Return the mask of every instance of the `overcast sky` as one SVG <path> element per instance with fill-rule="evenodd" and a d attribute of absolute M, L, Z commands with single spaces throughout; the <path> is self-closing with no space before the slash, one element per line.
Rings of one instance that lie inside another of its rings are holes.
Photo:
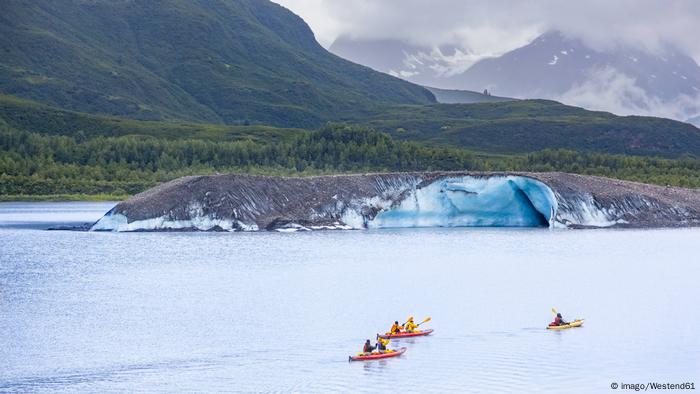
<path fill-rule="evenodd" d="M 658 49 L 662 41 L 671 43 L 700 61 L 700 0 L 595 0 L 577 1 L 555 0 L 524 1 L 514 0 L 274 0 L 301 16 L 311 27 L 320 43 L 327 47 L 341 34 L 364 38 L 397 38 L 416 44 L 435 46 L 446 44 L 453 45 L 476 55 L 497 55 L 525 44 L 544 31 L 555 29 L 582 39 L 595 48 L 608 47 L 623 43 L 654 51 Z"/>

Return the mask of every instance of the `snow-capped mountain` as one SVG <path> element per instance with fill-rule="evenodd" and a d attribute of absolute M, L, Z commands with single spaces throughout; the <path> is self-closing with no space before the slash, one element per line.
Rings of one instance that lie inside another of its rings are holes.
<path fill-rule="evenodd" d="M 451 46 L 431 47 L 415 45 L 398 40 L 376 40 L 356 39 L 345 36 L 341 36 L 334 41 L 328 50 L 339 56 L 374 69 L 421 85 L 449 89 L 456 88 L 449 83 L 449 78 L 454 75 L 463 72 L 473 63 L 480 58 Z"/>
<path fill-rule="evenodd" d="M 349 59 L 420 84 L 448 89 L 489 90 L 493 95 L 523 98 L 550 98 L 569 104 L 626 115 L 631 114 L 662 116 L 700 124 L 700 66 L 689 56 L 669 46 L 654 54 L 629 47 L 619 47 L 605 51 L 591 48 L 581 40 L 556 32 L 548 32 L 527 45 L 498 56 L 474 61 L 475 57 L 454 48 L 429 48 L 407 45 L 394 41 L 385 41 L 375 51 L 384 57 L 374 56 L 364 48 L 372 46 L 368 43 L 344 39 L 331 47 L 332 51 Z M 459 62 L 469 65 L 460 71 Z"/>
<path fill-rule="evenodd" d="M 460 88 L 487 89 L 496 94 L 518 97 L 533 97 L 552 98 L 571 104 L 623 114 L 650 114 L 684 120 L 700 114 L 700 66 L 690 57 L 669 46 L 657 55 L 631 48 L 620 48 L 606 52 L 592 49 L 578 39 L 568 38 L 556 31 L 539 37 L 530 44 L 495 58 L 484 59 L 476 63 L 465 72 L 452 78 L 451 82 Z"/>

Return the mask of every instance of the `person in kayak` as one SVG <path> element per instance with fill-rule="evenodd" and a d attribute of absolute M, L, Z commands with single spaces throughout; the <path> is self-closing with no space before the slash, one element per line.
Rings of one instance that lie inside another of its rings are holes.
<path fill-rule="evenodd" d="M 408 319 L 404 326 L 404 331 L 406 332 L 413 333 L 417 328 L 419 326 L 414 323 L 414 319 L 412 316 L 408 318 Z"/>
<path fill-rule="evenodd" d="M 556 317 L 555 317 L 554 321 L 551 325 L 555 326 L 559 326 L 569 324 L 568 322 L 564 321 L 563 317 L 562 317 L 561 313 L 557 313 Z"/>
<path fill-rule="evenodd" d="M 391 335 L 392 334 L 396 334 L 400 333 L 403 327 L 400 325 L 399 325 L 398 321 L 395 321 L 390 330 Z"/>
<path fill-rule="evenodd" d="M 376 347 L 371 345 L 371 343 L 370 339 L 367 339 L 364 345 L 363 349 L 363 353 L 367 354 L 371 354 L 375 349 Z"/>
<path fill-rule="evenodd" d="M 385 353 L 387 350 L 387 345 L 389 344 L 390 340 L 381 338 L 379 334 L 377 334 L 377 339 L 376 348 L 379 353 Z"/>

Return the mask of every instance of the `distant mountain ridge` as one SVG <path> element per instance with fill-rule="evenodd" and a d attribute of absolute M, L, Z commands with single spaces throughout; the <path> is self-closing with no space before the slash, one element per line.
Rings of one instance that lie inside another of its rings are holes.
<path fill-rule="evenodd" d="M 556 98 L 565 97 L 578 90 L 580 94 L 584 93 L 586 84 L 595 83 L 597 79 L 612 76 L 607 87 L 614 89 L 614 78 L 624 78 L 639 90 L 629 96 L 630 105 L 645 106 L 644 98 L 655 97 L 661 102 L 668 102 L 681 96 L 692 97 L 700 95 L 700 66 L 690 57 L 668 46 L 663 55 L 655 55 L 639 50 L 627 48 L 604 52 L 590 48 L 580 40 L 568 37 L 558 32 L 551 32 L 541 36 L 529 44 L 495 58 L 484 59 L 476 63 L 463 73 L 453 78 L 455 84 L 465 88 L 478 89 L 491 89 L 504 95 L 519 97 L 541 97 Z"/>
<path fill-rule="evenodd" d="M 497 57 L 481 59 L 462 71 L 455 64 L 464 54 L 453 48 L 432 48 L 416 46 L 396 40 L 355 40 L 342 36 L 329 48 L 333 52 L 381 71 L 389 72 L 412 82 L 440 88 L 480 91 L 487 89 L 497 95 L 520 98 L 547 98 L 592 109 L 603 110 L 625 115 L 630 114 L 661 116 L 695 123 L 700 115 L 700 66 L 690 57 L 668 44 L 659 55 L 628 47 L 623 47 L 607 51 L 592 49 L 581 40 L 553 31 L 544 34 L 528 44 Z M 372 55 L 379 52 L 383 53 L 380 58 Z"/>
<path fill-rule="evenodd" d="M 456 53 L 457 49 L 452 47 L 432 48 L 413 44 L 396 39 L 362 39 L 341 35 L 333 42 L 329 48 L 332 53 L 352 61 L 409 81 L 425 86 L 430 86 L 443 89 L 463 89 L 460 87 L 451 85 L 448 80 L 449 65 L 445 58 Z"/>
<path fill-rule="evenodd" d="M 164 0 L 144 1 L 68 0 L 59 2 L 48 0 L 5 0 L 0 16 L 0 94 L 8 94 L 71 110 L 141 119 L 170 119 L 232 124 L 262 123 L 281 126 L 315 127 L 344 113 L 381 104 L 422 104 L 435 102 L 432 93 L 421 87 L 350 62 L 329 53 L 317 43 L 312 32 L 303 20 L 283 7 L 266 0 Z"/>

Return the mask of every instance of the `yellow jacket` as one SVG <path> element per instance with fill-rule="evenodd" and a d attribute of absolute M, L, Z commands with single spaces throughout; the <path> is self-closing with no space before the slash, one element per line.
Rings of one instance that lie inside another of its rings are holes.
<path fill-rule="evenodd" d="M 409 332 L 413 332 L 417 327 L 418 329 L 418 325 L 417 325 L 412 321 L 408 321 L 405 325 L 404 327 L 405 331 Z"/>

